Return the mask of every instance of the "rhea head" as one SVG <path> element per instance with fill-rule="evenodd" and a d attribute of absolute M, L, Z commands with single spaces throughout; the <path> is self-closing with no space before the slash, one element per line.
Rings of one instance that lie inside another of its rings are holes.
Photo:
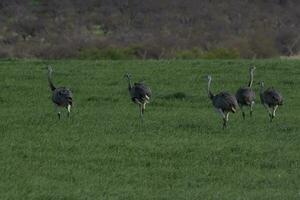
<path fill-rule="evenodd" d="M 127 73 L 125 75 L 124 73 L 124 78 L 127 78 L 129 81 L 131 78 L 131 74 Z"/>
<path fill-rule="evenodd" d="M 264 81 L 260 81 L 259 84 L 262 89 L 264 86 Z"/>
<path fill-rule="evenodd" d="M 210 82 L 212 79 L 211 75 L 207 75 L 206 77 L 205 75 L 206 80 Z"/>
<path fill-rule="evenodd" d="M 256 69 L 256 67 L 255 66 L 251 66 L 249 69 L 250 73 L 253 74 Z"/>

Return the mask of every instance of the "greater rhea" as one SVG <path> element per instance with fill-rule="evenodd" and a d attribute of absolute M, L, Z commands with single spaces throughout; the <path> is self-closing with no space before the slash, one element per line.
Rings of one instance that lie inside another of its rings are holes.
<path fill-rule="evenodd" d="M 236 93 L 236 98 L 239 105 L 241 109 L 242 113 L 243 119 L 245 119 L 245 113 L 243 109 L 244 106 L 250 107 L 250 116 L 252 116 L 253 111 L 253 107 L 255 103 L 255 98 L 256 96 L 254 91 L 252 88 L 253 80 L 254 76 L 254 72 L 256 68 L 255 66 L 249 68 L 249 81 L 247 86 L 239 88 Z"/>
<path fill-rule="evenodd" d="M 49 86 L 51 90 L 52 94 L 52 100 L 56 108 L 59 120 L 61 117 L 61 112 L 59 111 L 59 107 L 62 107 L 67 109 L 68 113 L 68 117 L 70 116 L 71 106 L 72 108 L 73 96 L 71 90 L 65 87 L 55 87 L 52 81 L 52 74 L 53 70 L 51 66 L 48 66 L 48 80 Z"/>
<path fill-rule="evenodd" d="M 124 77 L 127 78 L 128 82 L 128 88 L 131 99 L 131 100 L 139 106 L 140 116 L 143 121 L 143 116 L 147 102 L 148 104 L 151 97 L 151 91 L 149 87 L 142 82 L 136 83 L 135 82 L 133 86 L 131 80 L 131 75 L 129 74 L 125 74 Z"/>
<path fill-rule="evenodd" d="M 268 88 L 269 89 L 264 90 L 264 83 L 262 80 L 260 83 L 260 98 L 261 102 L 263 105 L 267 110 L 269 114 L 270 120 L 271 123 L 274 117 L 275 117 L 275 113 L 278 107 L 279 106 L 283 105 L 283 98 L 281 94 L 272 87 Z"/>
<path fill-rule="evenodd" d="M 232 95 L 227 92 L 221 92 L 215 95 L 211 92 L 210 87 L 212 79 L 212 78 L 209 74 L 207 77 L 208 85 L 207 90 L 209 99 L 211 99 L 213 105 L 218 113 L 222 116 L 223 120 L 223 129 L 227 127 L 227 125 L 229 114 L 230 112 L 235 113 L 238 107 L 238 104 L 236 99 L 234 95 Z"/>

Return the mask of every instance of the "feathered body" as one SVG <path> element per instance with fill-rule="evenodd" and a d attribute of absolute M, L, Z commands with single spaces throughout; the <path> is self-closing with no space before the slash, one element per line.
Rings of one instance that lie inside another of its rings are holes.
<path fill-rule="evenodd" d="M 68 116 L 69 116 L 71 108 L 73 104 L 73 95 L 70 89 L 69 89 L 65 87 L 55 87 L 52 81 L 52 69 L 49 65 L 48 70 L 48 80 L 49 86 L 52 92 L 52 100 L 56 107 L 63 107 L 67 109 L 68 111 Z M 60 119 L 60 113 L 58 110 L 58 116 Z"/>
<path fill-rule="evenodd" d="M 267 89 L 260 95 L 261 99 L 261 101 L 264 105 L 265 104 L 270 107 L 273 107 L 277 105 L 280 106 L 278 105 L 283 105 L 283 98 L 281 94 L 272 87 Z"/>
<path fill-rule="evenodd" d="M 243 87 L 239 88 L 236 94 L 236 98 L 238 102 L 238 104 L 245 106 L 251 106 L 254 101 L 255 103 L 255 100 L 256 96 L 254 91 L 249 87 Z"/>
<path fill-rule="evenodd" d="M 235 96 L 227 92 L 221 92 L 215 95 L 211 92 L 210 87 L 212 78 L 210 77 L 212 76 L 207 76 L 208 84 L 207 90 L 209 98 L 211 99 L 213 105 L 218 112 L 219 112 L 223 119 L 223 127 L 224 129 L 227 125 L 229 114 L 230 112 L 234 113 L 236 112 L 238 108 L 238 104 L 236 99 Z"/>
<path fill-rule="evenodd" d="M 245 119 L 245 114 L 243 110 L 243 106 L 247 106 L 250 107 L 250 116 L 252 116 L 253 108 L 255 101 L 256 96 L 254 91 L 252 88 L 254 73 L 255 69 L 256 69 L 255 67 L 251 67 L 249 70 L 249 74 L 250 78 L 249 79 L 248 86 L 239 88 L 236 93 L 236 96 L 235 94 L 238 103 L 242 111 L 243 118 Z"/>
<path fill-rule="evenodd" d="M 232 95 L 227 92 L 220 92 L 220 93 L 214 96 L 213 94 L 211 98 L 214 107 L 218 109 L 220 109 L 224 112 L 230 112 L 235 113 L 238 107 L 238 104 L 236 98 Z"/>
<path fill-rule="evenodd" d="M 63 107 L 67 107 L 68 105 L 72 106 L 72 102 L 73 96 L 72 92 L 67 88 L 65 87 L 58 87 L 60 88 L 56 88 L 52 93 L 52 101 L 58 106 Z"/>
<path fill-rule="evenodd" d="M 283 98 L 281 94 L 276 90 L 272 87 L 268 88 L 269 89 L 264 90 L 264 82 L 260 82 L 260 98 L 261 102 L 268 111 L 270 119 L 271 122 L 275 116 L 275 113 L 278 107 L 279 106 L 283 105 Z"/>
<path fill-rule="evenodd" d="M 132 86 L 131 79 L 131 75 L 127 74 L 124 76 L 127 78 L 128 82 L 128 89 L 131 99 L 134 103 L 138 104 L 140 109 L 140 116 L 142 120 L 143 118 L 143 116 L 146 105 L 149 101 L 151 97 L 151 91 L 149 87 L 144 83 L 143 82 L 135 83 Z"/>
<path fill-rule="evenodd" d="M 143 83 L 134 83 L 134 85 L 133 86 L 128 88 L 129 90 L 130 95 L 133 102 L 137 103 L 138 102 L 142 104 L 146 103 L 150 103 L 149 102 L 151 95 L 151 91 L 149 87 L 148 87 Z"/>

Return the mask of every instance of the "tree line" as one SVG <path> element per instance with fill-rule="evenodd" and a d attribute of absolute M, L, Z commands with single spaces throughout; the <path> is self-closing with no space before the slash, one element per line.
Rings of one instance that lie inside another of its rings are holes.
<path fill-rule="evenodd" d="M 292 56 L 298 53 L 300 48 L 300 2 L 295 0 L 197 0 L 87 0 L 0 0 L 0 57 L 23 58 L 92 58 L 127 59 L 138 58 L 142 59 L 189 58 L 266 58 L 282 55 Z"/>

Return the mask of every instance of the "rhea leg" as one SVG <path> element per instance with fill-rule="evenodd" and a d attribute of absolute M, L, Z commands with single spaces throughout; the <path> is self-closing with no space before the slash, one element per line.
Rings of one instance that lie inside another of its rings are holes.
<path fill-rule="evenodd" d="M 252 101 L 250 107 L 250 117 L 252 117 L 253 112 L 253 108 L 255 103 L 256 102 Z"/>
<path fill-rule="evenodd" d="M 143 112 L 144 114 L 143 105 L 141 104 L 139 104 L 140 116 L 141 121 L 143 122 L 144 118 L 143 120 Z"/>
<path fill-rule="evenodd" d="M 278 107 L 278 105 L 274 106 L 272 109 L 272 113 L 270 115 L 270 120 L 272 123 L 273 118 L 275 118 L 275 113 Z"/>
<path fill-rule="evenodd" d="M 273 109 L 273 117 L 275 117 L 275 113 L 278 107 L 278 105 L 276 105 Z"/>
<path fill-rule="evenodd" d="M 270 109 L 267 104 L 264 103 L 263 106 L 265 107 L 268 112 L 270 119 L 271 123 L 272 121 L 272 114 L 270 110 Z"/>
<path fill-rule="evenodd" d="M 139 107 L 139 111 L 141 120 L 143 121 L 143 114 L 144 110 L 143 112 L 143 106 L 141 102 L 136 98 L 135 97 L 134 101 Z"/>
<path fill-rule="evenodd" d="M 61 113 L 59 109 L 58 105 L 55 104 L 55 109 L 57 113 L 59 120 L 61 117 Z"/>
<path fill-rule="evenodd" d="M 229 118 L 227 117 L 229 116 L 226 117 L 226 113 L 225 115 L 222 109 L 216 109 L 216 110 L 221 116 L 223 120 L 223 129 L 226 128 L 227 124 L 226 118 Z"/>
<path fill-rule="evenodd" d="M 142 106 L 142 113 L 144 114 L 146 103 L 143 103 Z"/>
<path fill-rule="evenodd" d="M 243 106 L 241 104 L 240 107 L 242 112 L 242 116 L 245 121 L 245 113 L 243 109 Z"/>
<path fill-rule="evenodd" d="M 274 117 L 273 114 L 274 110 L 274 106 L 272 109 L 272 113 L 271 111 L 269 112 L 270 122 L 272 122 Z"/>
<path fill-rule="evenodd" d="M 229 113 L 227 113 L 229 112 L 225 113 L 225 118 L 222 120 L 224 121 L 223 124 L 223 129 L 225 129 L 227 127 L 227 123 L 229 119 Z"/>
<path fill-rule="evenodd" d="M 69 103 L 67 107 L 68 113 L 67 115 L 69 118 L 71 110 L 71 105 Z"/>

